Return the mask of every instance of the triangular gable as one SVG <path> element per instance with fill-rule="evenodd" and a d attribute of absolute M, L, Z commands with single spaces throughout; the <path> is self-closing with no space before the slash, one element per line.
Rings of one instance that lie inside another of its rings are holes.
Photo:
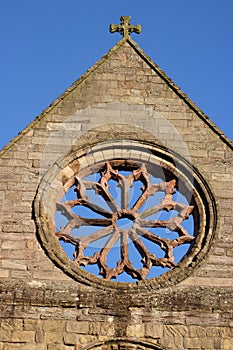
<path fill-rule="evenodd" d="M 200 119 L 204 121 L 215 134 L 226 144 L 233 150 L 233 143 L 230 138 L 228 138 L 206 114 L 183 92 L 167 75 L 138 45 L 129 35 L 127 38 L 123 38 L 113 47 L 98 61 L 90 68 L 79 78 L 45 109 L 24 129 L 6 145 L 1 149 L 0 156 L 4 154 L 9 148 L 19 140 L 40 121 L 55 107 L 61 102 L 75 90 L 98 69 L 103 64 L 107 61 L 126 43 L 128 43 L 132 49 L 137 53 L 148 66 L 158 74 L 161 78 L 177 95 L 181 99 L 195 112 Z"/>

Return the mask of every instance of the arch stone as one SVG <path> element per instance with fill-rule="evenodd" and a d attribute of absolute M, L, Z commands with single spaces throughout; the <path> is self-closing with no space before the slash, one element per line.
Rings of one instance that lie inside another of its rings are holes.
<path fill-rule="evenodd" d="M 95 342 L 87 345 L 83 347 L 80 348 L 83 350 L 134 350 L 144 350 L 148 349 L 161 350 L 166 350 L 158 344 L 156 344 L 146 341 L 148 340 L 138 340 L 127 338 L 129 339 L 119 338 L 109 340 L 100 342 Z"/>

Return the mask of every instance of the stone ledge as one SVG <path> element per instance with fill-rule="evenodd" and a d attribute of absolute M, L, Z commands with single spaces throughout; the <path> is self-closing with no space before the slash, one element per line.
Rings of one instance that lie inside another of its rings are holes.
<path fill-rule="evenodd" d="M 152 290 L 151 294 L 135 293 L 119 293 L 107 291 L 101 291 L 88 287 L 77 284 L 77 289 L 74 285 L 68 287 L 63 284 L 52 282 L 22 281 L 0 281 L 0 304 L 9 305 L 35 306 L 44 307 L 49 306 L 67 308 L 75 308 L 79 309 L 86 308 L 104 308 L 117 315 L 120 315 L 133 307 L 139 308 L 163 310 L 175 312 L 188 311 L 208 312 L 211 313 L 219 312 L 228 313 L 233 309 L 233 287 L 214 287 L 210 286 L 194 287 L 183 287 L 181 290 L 176 287 L 159 290 Z"/>

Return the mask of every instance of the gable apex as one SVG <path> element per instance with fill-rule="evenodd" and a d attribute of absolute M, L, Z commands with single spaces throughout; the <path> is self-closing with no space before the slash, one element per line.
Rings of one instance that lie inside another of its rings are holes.
<path fill-rule="evenodd" d="M 68 97 L 86 81 L 103 65 L 113 58 L 118 53 L 120 49 L 126 46 L 130 47 L 135 54 L 142 59 L 149 68 L 156 73 L 175 94 L 215 133 L 229 148 L 233 150 L 233 143 L 217 126 L 178 86 L 174 83 L 172 79 L 168 77 L 166 73 L 149 57 L 129 35 L 122 37 L 107 53 L 102 56 L 102 58 L 95 63 L 80 77 L 76 80 L 56 99 L 46 108 L 24 129 L 6 145 L 1 149 L 0 156 L 4 154 L 7 150 L 32 129 L 49 113 L 57 106 Z M 123 67 L 124 63 L 118 65 Z"/>

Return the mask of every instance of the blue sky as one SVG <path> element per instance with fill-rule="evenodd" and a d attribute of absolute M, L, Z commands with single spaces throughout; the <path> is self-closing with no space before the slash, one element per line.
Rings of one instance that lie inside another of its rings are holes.
<path fill-rule="evenodd" d="M 181 0 L 151 0 L 139 1 L 125 0 L 121 2 L 105 0 L 98 1 L 56 0 L 6 0 L 0 0 L 0 80 L 1 114 L 0 147 L 7 143 L 32 120 L 113 46 L 120 38 L 119 34 L 109 34 L 109 23 L 119 23 L 120 15 L 130 15 L 132 24 L 141 23 L 143 32 L 139 35 L 132 34 L 132 37 L 139 45 L 174 81 L 225 133 L 229 137 L 233 140 L 233 124 L 232 120 L 233 100 L 232 91 L 233 69 L 233 23 L 232 19 L 233 7 L 233 0 L 197 0 L 193 1 Z"/>

